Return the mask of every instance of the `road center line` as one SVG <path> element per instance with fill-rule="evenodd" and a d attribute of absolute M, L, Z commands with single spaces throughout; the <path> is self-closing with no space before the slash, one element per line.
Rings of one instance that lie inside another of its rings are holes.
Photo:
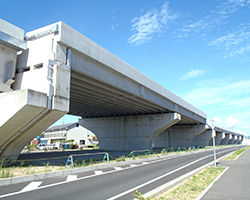
<path fill-rule="evenodd" d="M 70 183 L 66 181 L 62 181 L 64 182 L 53 183 L 53 184 L 42 186 L 35 189 L 38 190 L 51 187 L 61 185 L 66 183 Z M 4 197 L 17 195 L 25 192 L 29 192 L 27 191 L 18 191 L 20 192 L 15 192 L 3 195 L 0 196 L 0 198 L 4 198 Z M 76 179 L 75 181 L 83 180 L 86 179 L 91 178 L 96 176 L 98 175 L 91 175 L 89 176 L 88 176 Z M 151 164 L 162 161 L 168 160 L 169 158 L 165 159 L 159 160 L 152 162 L 149 163 Z M 115 170 L 113 171 L 107 172 L 104 174 L 108 174 L 117 172 L 120 170 Z M 219 153 L 216 154 L 218 154 L 228 151 L 232 150 L 230 149 L 223 151 Z M 129 167 L 125 169 L 122 170 L 127 170 L 132 168 L 134 167 Z M 206 157 L 213 156 L 213 154 L 207 156 Z M 135 167 L 139 167 L 142 165 L 138 165 Z M 198 162 L 198 160 L 193 162 L 191 163 Z M 173 172 L 169 172 L 168 175 L 171 173 L 175 173 Z M 204 157 L 202 158 L 203 159 L 198 159 L 201 160 L 206 158 Z M 179 167 L 177 171 L 181 169 Z M 135 187 L 138 188 L 139 188 L 139 185 L 138 187 Z M 142 186 L 140 186 L 140 187 L 144 187 Z M 134 188 L 134 189 L 135 191 L 136 189 Z M 188 165 L 190 165 L 189 163 Z M 165 176 L 167 176 L 166 174 Z M 113 196 L 112 198 L 114 198 Z"/>
<path fill-rule="evenodd" d="M 209 155 L 194 161 L 188 164 L 174 170 L 165 174 L 154 179 L 140 185 L 136 187 L 132 188 L 131 189 L 119 194 L 108 199 L 106 200 L 114 200 L 121 197 L 138 189 L 154 182 L 169 175 L 174 173 L 195 163 L 212 156 L 214 155 L 212 154 L 210 155 Z M 220 154 L 226 151 L 222 151 L 216 154 Z M 225 150 L 227 151 L 229 150 Z"/>

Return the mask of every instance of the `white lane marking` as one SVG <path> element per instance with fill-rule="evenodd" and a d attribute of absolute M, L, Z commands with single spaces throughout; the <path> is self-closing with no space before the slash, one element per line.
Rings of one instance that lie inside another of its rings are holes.
<path fill-rule="evenodd" d="M 64 181 L 62 182 L 54 183 L 52 184 L 39 187 L 36 189 L 38 190 L 51 187 L 61 185 L 69 182 L 65 181 Z M 20 191 L 19 192 L 15 192 L 3 195 L 0 196 L 0 199 L 5 197 L 17 195 L 21 193 L 24 193 Z M 91 178 L 97 176 L 95 175 L 92 175 L 88 176 L 79 178 L 76 180 L 74 181 L 78 181 Z M 164 161 L 169 160 L 169 158 L 165 158 L 165 159 L 158 160 L 150 162 L 150 164 L 151 164 Z M 104 174 L 109 174 L 117 172 L 115 169 L 114 171 L 107 172 Z M 216 154 L 219 154 L 232 150 L 230 149 L 223 151 Z M 133 167 L 129 167 L 122 170 L 127 170 L 132 168 Z M 213 156 L 213 154 L 210 155 Z M 136 166 L 139 167 L 139 166 L 140 165 Z"/>
<path fill-rule="evenodd" d="M 73 181 L 77 179 L 77 175 L 68 175 L 66 181 L 68 182 L 69 181 Z"/>
<path fill-rule="evenodd" d="M 115 170 L 122 170 L 122 167 L 114 167 Z"/>
<path fill-rule="evenodd" d="M 147 162 L 142 162 L 142 164 L 150 164 Z"/>
<path fill-rule="evenodd" d="M 131 167 L 135 167 L 139 165 L 131 164 L 130 165 Z"/>
<path fill-rule="evenodd" d="M 30 183 L 19 192 L 24 192 L 36 189 L 42 184 L 42 181 L 37 181 L 35 182 L 35 181 Z"/>
<path fill-rule="evenodd" d="M 156 181 L 167 176 L 176 172 L 193 164 L 209 157 L 213 156 L 214 155 L 209 155 L 194 161 L 188 164 L 174 170 L 165 174 L 154 179 L 144 183 L 140 185 L 130 189 L 124 192 L 112 197 L 106 200 L 114 200 L 119 198 L 127 194 L 135 191 L 142 187 L 143 187 Z M 222 153 L 221 151 L 220 153 L 216 153 L 218 154 Z"/>
<path fill-rule="evenodd" d="M 95 171 L 94 170 L 95 175 L 98 175 L 103 174 L 103 171 L 97 171 L 99 170 Z"/>

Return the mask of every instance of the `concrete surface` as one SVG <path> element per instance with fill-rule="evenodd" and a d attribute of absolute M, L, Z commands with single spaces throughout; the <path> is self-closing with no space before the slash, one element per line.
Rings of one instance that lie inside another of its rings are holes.
<path fill-rule="evenodd" d="M 95 133 L 99 141 L 100 149 L 113 150 L 139 150 L 152 149 L 155 137 L 163 131 L 167 129 L 182 119 L 178 113 L 172 113 L 170 114 L 149 115 L 135 116 L 128 116 L 103 118 L 87 119 L 83 119 L 79 120 L 80 124 Z M 165 147 L 167 147 L 167 140 L 165 140 Z"/>
<path fill-rule="evenodd" d="M 9 50 L 8 40 L 3 43 L 4 51 L 0 49 L 0 93 L 2 84 L 2 91 L 11 90 L 32 90 L 46 95 L 46 105 L 39 115 L 36 108 L 30 107 L 22 113 L 9 106 L 12 122 L 7 121 L 0 126 L 10 127 L 0 132 L 0 137 L 5 136 L 4 144 L 0 144 L 0 160 L 4 157 L 16 158 L 18 153 L 26 144 L 59 119 L 66 113 L 82 117 L 89 120 L 86 127 L 95 133 L 99 139 L 100 147 L 104 149 L 123 150 L 146 149 L 154 147 L 154 141 L 158 142 L 157 146 L 165 147 L 172 146 L 187 146 L 191 140 L 197 145 L 206 145 L 211 138 L 209 130 L 205 135 L 203 130 L 196 130 L 195 126 L 200 125 L 206 129 L 206 114 L 157 83 L 97 44 L 75 30 L 63 22 L 58 22 L 27 33 L 24 42 L 28 46 L 18 53 L 17 60 L 15 48 Z M 6 34 L 10 37 L 14 37 L 18 40 L 22 39 L 24 31 L 4 21 L 0 21 L 0 33 Z M 20 114 L 28 115 L 27 119 L 21 124 L 20 128 L 12 131 L 10 124 L 20 124 Z M 185 130 L 181 129 L 174 131 L 174 125 L 189 127 Z M 6 98 L 2 106 L 4 107 L 12 99 Z M 14 54 L 11 56 L 2 56 L 5 52 Z M 21 95 L 13 105 L 23 100 Z M 159 139 L 155 140 L 163 131 L 167 131 Z M 169 119 L 164 117 L 173 115 L 179 116 Z M 0 117 L 5 118 L 7 111 Z M 170 130 L 170 137 L 168 135 Z"/>
<path fill-rule="evenodd" d="M 241 156 L 240 155 L 236 161 L 220 161 L 220 165 L 224 166 L 228 166 L 229 168 L 225 173 L 212 187 L 203 197 L 202 200 L 209 200 L 213 199 L 222 200 L 228 199 L 226 200 L 234 200 L 238 199 L 245 200 L 249 200 L 250 198 L 250 190 L 249 192 L 250 184 L 250 169 L 249 171 L 250 165 L 250 149 L 248 149 Z"/>

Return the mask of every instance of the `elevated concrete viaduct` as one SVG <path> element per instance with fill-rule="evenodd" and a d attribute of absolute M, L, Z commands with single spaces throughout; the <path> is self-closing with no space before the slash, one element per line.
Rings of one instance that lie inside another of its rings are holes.
<path fill-rule="evenodd" d="M 1 108 L 7 112 L 7 117 L 1 114 L 0 134 L 1 138 L 0 149 L 0 159 L 7 157 L 14 160 L 22 149 L 29 141 L 51 125 L 66 113 L 83 117 L 79 121 L 82 125 L 95 133 L 99 139 L 100 148 L 108 150 L 128 150 L 151 149 L 155 147 L 161 147 L 184 146 L 209 144 L 211 137 L 211 132 L 206 122 L 206 114 L 169 91 L 103 48 L 64 23 L 60 22 L 27 33 L 23 46 L 13 52 L 20 51 L 12 68 L 12 81 L 2 81 L 5 86 L 0 88 L 0 102 Z M 2 43 L 9 45 L 10 41 L 1 38 Z M 8 58 L 3 64 L 1 70 L 10 62 Z M 6 30 L 7 24 L 3 21 Z"/>

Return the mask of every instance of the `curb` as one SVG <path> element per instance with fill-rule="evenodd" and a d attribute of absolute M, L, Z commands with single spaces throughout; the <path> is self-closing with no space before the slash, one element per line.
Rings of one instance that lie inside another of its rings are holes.
<path fill-rule="evenodd" d="M 221 178 L 223 174 L 224 176 L 224 173 L 230 168 L 228 167 L 213 181 L 199 196 L 194 200 L 200 200 L 209 190 L 213 186 L 214 182 L 218 181 L 220 177 Z M 235 161 L 239 158 L 238 157 L 242 155 L 245 151 L 243 152 L 234 159 L 233 161 Z M 226 155 L 221 158 L 222 159 L 228 155 Z M 235 152 L 236 151 L 232 152 L 231 154 Z"/>
<path fill-rule="evenodd" d="M 200 200 L 210 189 L 214 184 L 214 183 L 220 179 L 218 178 L 221 178 L 223 174 L 224 176 L 224 174 L 229 168 L 228 166 L 220 175 L 216 177 L 217 178 L 213 180 L 211 184 L 210 182 L 210 185 L 204 190 L 203 191 L 195 200 Z"/>
<path fill-rule="evenodd" d="M 158 160 L 156 159 L 166 158 L 171 159 L 177 157 L 184 156 L 195 152 L 188 152 L 184 154 L 182 153 L 171 155 L 166 155 L 146 158 L 133 160 L 120 162 L 114 163 L 107 163 L 99 165 L 96 165 L 78 168 L 69 169 L 57 171 L 40 173 L 38 174 L 34 174 L 23 176 L 0 179 L 0 187 L 9 185 L 14 184 L 21 183 L 29 181 L 42 180 L 42 179 L 51 178 L 59 176 L 65 176 L 77 173 L 85 172 L 94 170 L 98 170 L 107 168 L 112 167 L 118 167 L 127 164 L 135 164 L 140 162 Z"/>
<path fill-rule="evenodd" d="M 211 162 L 204 165 L 192 171 L 177 178 L 155 189 L 151 191 L 150 191 L 143 195 L 144 198 L 148 198 L 152 196 L 156 196 L 161 194 L 165 192 L 178 184 L 182 182 L 186 179 L 191 177 L 193 175 L 200 172 L 201 171 L 205 168 L 209 166 L 214 164 L 214 161 L 211 161 Z M 231 152 L 227 154 L 216 160 L 219 161 L 225 157 L 232 153 L 233 152 Z M 216 181 L 222 176 L 221 174 L 216 178 L 217 179 L 213 181 L 208 187 L 211 185 L 212 188 L 212 183 L 214 183 L 214 181 Z M 207 190 L 203 195 L 210 189 L 209 187 Z M 223 174 L 225 170 L 221 173 Z M 199 200 L 201 199 L 197 199 L 195 200 Z M 205 188 L 204 192 L 206 190 Z M 235 151 L 237 151 L 236 149 Z"/>

